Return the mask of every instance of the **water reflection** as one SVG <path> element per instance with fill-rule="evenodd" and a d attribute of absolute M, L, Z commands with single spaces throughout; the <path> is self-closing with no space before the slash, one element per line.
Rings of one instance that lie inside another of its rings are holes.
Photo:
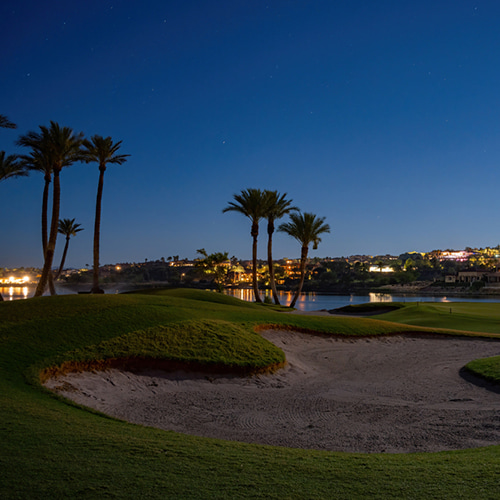
<path fill-rule="evenodd" d="M 318 294 L 315 292 L 303 292 L 299 297 L 295 305 L 296 309 L 305 311 L 310 310 L 317 310 L 327 308 L 341 307 L 342 305 L 346 305 L 346 296 L 336 296 Z M 225 294 L 247 301 L 254 302 L 254 294 L 253 289 L 229 289 L 224 291 Z M 291 291 L 278 291 L 278 297 L 281 305 L 285 306 L 289 306 L 292 301 L 295 293 Z M 260 293 L 262 300 L 268 300 L 274 302 L 271 290 L 261 290 Z M 355 304 L 368 301 L 368 297 L 364 295 L 361 301 L 359 296 L 349 295 L 350 302 Z M 338 299 L 340 297 L 340 304 L 338 304 Z"/>
<path fill-rule="evenodd" d="M 369 302 L 387 302 L 392 301 L 392 296 L 388 294 L 374 293 L 362 296 L 353 294 L 347 295 L 337 295 L 319 294 L 315 292 L 302 292 L 295 305 L 295 309 L 306 311 L 325 309 L 331 309 L 351 304 L 357 304 Z M 225 294 L 247 301 L 254 302 L 254 294 L 253 289 L 229 289 L 224 291 Z M 285 306 L 289 306 L 292 301 L 295 293 L 291 291 L 278 291 L 278 297 L 281 305 Z M 269 300 L 274 303 L 271 290 L 261 290 L 260 293 L 262 300 Z"/>
<path fill-rule="evenodd" d="M 224 293 L 242 300 L 253 302 L 254 300 L 254 294 L 253 289 L 232 289 L 228 290 L 225 290 Z M 316 294 L 312 291 L 307 293 L 303 293 L 298 299 L 295 307 L 300 310 L 306 310 L 306 304 L 313 304 L 316 300 Z M 287 306 L 293 301 L 294 293 L 290 291 L 279 291 L 278 295 L 281 305 Z M 271 290 L 261 290 L 260 293 L 262 300 L 269 300 L 274 302 Z"/>
<path fill-rule="evenodd" d="M 349 305 L 363 304 L 369 302 L 479 302 L 500 302 L 500 297 L 477 298 L 467 297 L 450 297 L 407 295 L 393 295 L 386 293 L 371 293 L 364 295 L 348 294 L 350 295 L 334 295 L 311 292 L 303 292 L 295 305 L 296 309 L 306 311 L 322 310 L 323 309 L 330 310 Z M 225 290 L 226 294 L 233 296 L 246 301 L 254 301 L 253 289 L 236 289 L 234 290 Z M 279 291 L 278 295 L 281 305 L 288 306 L 291 302 L 294 296 L 293 292 L 289 292 Z M 269 297 L 272 301 L 272 293 L 268 290 L 261 290 L 261 298 Z"/>
<path fill-rule="evenodd" d="M 27 286 L 11 286 L 9 287 L 0 287 L 0 292 L 5 300 L 10 300 L 27 299 L 30 294 L 30 288 Z"/>
<path fill-rule="evenodd" d="M 385 293 L 369 293 L 369 302 L 392 302 L 393 300 L 393 296 L 389 294 Z"/>

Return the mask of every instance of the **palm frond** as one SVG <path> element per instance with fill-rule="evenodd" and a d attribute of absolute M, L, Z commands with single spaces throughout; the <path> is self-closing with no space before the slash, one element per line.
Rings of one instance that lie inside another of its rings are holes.
<path fill-rule="evenodd" d="M 303 246 L 307 246 L 312 242 L 315 250 L 321 241 L 320 234 L 326 233 L 330 233 L 330 226 L 324 222 L 326 217 L 319 217 L 314 214 L 297 212 L 297 213 L 290 213 L 290 222 L 281 224 L 278 228 L 278 232 L 284 232 L 298 241 Z"/>
<path fill-rule="evenodd" d="M 71 236 L 75 236 L 77 232 L 84 230 L 79 223 L 75 223 L 75 218 L 71 219 L 65 219 L 59 220 L 58 228 L 58 232 L 66 236 L 67 237 Z"/>
<path fill-rule="evenodd" d="M 0 181 L 6 180 L 10 178 L 19 177 L 28 175 L 27 171 L 19 160 L 17 155 L 6 155 L 5 151 L 0 151 Z"/>
<path fill-rule="evenodd" d="M 51 164 L 53 169 L 59 170 L 83 159 L 81 147 L 84 139 L 83 133 L 75 133 L 70 127 L 61 127 L 58 123 L 51 121 L 49 127 L 45 126 L 39 126 L 40 132 L 30 131 L 20 137 L 16 142 L 17 145 L 32 149 L 31 159 L 24 155 L 26 161 L 35 161 L 39 166 L 34 170 L 40 170 L 39 165 L 44 165 Z M 44 167 L 41 171 L 45 171 Z"/>
<path fill-rule="evenodd" d="M 17 125 L 9 120 L 7 116 L 0 114 L 0 126 L 1 128 L 16 129 L 17 127 Z"/>
<path fill-rule="evenodd" d="M 120 165 L 124 163 L 130 155 L 128 154 L 116 154 L 121 147 L 122 141 L 114 143 L 111 137 L 104 137 L 97 135 L 93 135 L 90 140 L 84 140 L 83 143 L 84 148 L 83 151 L 86 163 L 94 162 L 99 163 L 100 166 L 104 166 L 107 164 L 118 164 Z"/>
<path fill-rule="evenodd" d="M 240 194 L 234 194 L 233 197 L 234 201 L 229 202 L 227 207 L 223 208 L 223 213 L 234 211 L 241 213 L 252 220 L 252 222 L 257 222 L 265 216 L 265 212 L 266 202 L 264 192 L 259 189 L 250 188 L 245 190 L 242 190 Z"/>

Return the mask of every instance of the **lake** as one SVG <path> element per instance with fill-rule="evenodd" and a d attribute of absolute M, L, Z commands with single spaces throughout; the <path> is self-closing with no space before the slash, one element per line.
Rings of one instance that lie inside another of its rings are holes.
<path fill-rule="evenodd" d="M 28 286 L 6 286 L 4 287 L 0 287 L 0 292 L 2 296 L 5 301 L 21 299 L 29 298 L 34 294 L 35 288 Z"/>
<path fill-rule="evenodd" d="M 500 297 L 460 297 L 426 296 L 379 293 L 370 293 L 362 295 L 351 294 L 341 295 L 324 294 L 312 292 L 303 292 L 296 304 L 296 309 L 306 311 L 326 309 L 334 309 L 348 305 L 360 304 L 370 302 L 500 302 Z M 24 299 L 32 297 L 35 291 L 35 286 L 13 286 L 9 287 L 0 287 L 0 291 L 5 301 Z M 248 301 L 254 301 L 253 289 L 229 289 L 223 293 Z M 293 297 L 293 293 L 280 291 L 279 298 L 282 305 L 289 305 Z M 57 293 L 63 295 L 77 292 L 68 288 L 56 285 Z M 124 284 L 119 287 L 115 285 L 105 293 L 117 293 L 128 290 Z M 261 296 L 271 296 L 270 290 L 261 291 Z M 90 289 L 91 285 L 87 284 L 81 288 L 86 290 Z"/>
<path fill-rule="evenodd" d="M 345 295 L 338 295 L 324 294 L 312 292 L 303 292 L 299 298 L 295 306 L 297 310 L 310 311 L 325 309 L 329 310 L 349 305 L 361 304 L 371 302 L 500 302 L 500 297 L 487 297 L 481 298 L 433 296 L 402 295 L 383 293 L 370 293 L 363 295 L 357 295 L 353 294 Z M 254 300 L 253 290 L 249 289 L 226 290 L 225 293 L 243 300 L 250 301 Z M 278 292 L 280 303 L 283 305 L 289 305 L 293 298 L 293 292 Z M 267 296 L 272 297 L 270 289 L 261 293 L 261 297 Z"/>

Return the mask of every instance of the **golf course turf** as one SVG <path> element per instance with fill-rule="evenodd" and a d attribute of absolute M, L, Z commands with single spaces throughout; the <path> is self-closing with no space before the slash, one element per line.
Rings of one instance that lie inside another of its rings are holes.
<path fill-rule="evenodd" d="M 255 332 L 263 325 L 336 335 L 385 335 L 415 332 L 461 334 L 458 329 L 500 338 L 500 304 L 409 305 L 373 318 L 304 316 L 287 314 L 270 307 L 247 303 L 216 293 L 188 290 L 170 290 L 143 294 L 61 296 L 0 303 L 0 498 L 372 498 L 497 498 L 500 484 L 500 446 L 450 452 L 407 454 L 357 454 L 325 452 L 254 445 L 195 437 L 122 422 L 64 400 L 42 387 L 41 380 L 58 367 L 62 370 L 105 365 L 112 360 L 155 360 L 247 372 L 276 369 L 284 362 L 283 353 Z M 498 382 L 498 358 L 470 364 L 474 371 Z"/>

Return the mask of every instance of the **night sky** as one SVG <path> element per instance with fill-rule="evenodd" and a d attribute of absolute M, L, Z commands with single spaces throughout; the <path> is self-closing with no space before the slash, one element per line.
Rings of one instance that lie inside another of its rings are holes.
<path fill-rule="evenodd" d="M 498 187 L 500 176 L 500 3 L 496 0 L 376 0 L 280 0 L 44 1 L 4 0 L 0 5 L 0 112 L 18 125 L 18 130 L 0 129 L 0 148 L 8 153 L 23 152 L 13 144 L 19 135 L 54 121 L 89 135 L 97 134 L 124 141 L 120 152 L 132 155 L 124 166 L 112 165 L 106 170 L 102 210 L 101 263 L 137 262 L 174 256 L 194 258 L 199 247 L 211 252 L 225 251 L 242 259 L 251 258 L 250 222 L 238 213 L 221 213 L 234 194 L 246 188 L 274 189 L 287 193 L 301 209 L 325 217 L 332 229 L 312 256 L 372 255 L 499 244 Z M 34 172 L 30 177 L 0 182 L 1 218 L 0 267 L 42 266 L 40 219 L 43 176 Z M 66 266 L 81 267 L 92 263 L 92 241 L 98 165 L 77 164 L 62 171 L 61 218 L 74 218 L 86 229 L 71 240 Z M 283 233 L 275 236 L 275 258 L 300 257 L 300 245 Z M 266 228 L 262 222 L 259 257 L 266 257 Z M 64 241 L 60 236 L 54 265 L 58 264 Z"/>

